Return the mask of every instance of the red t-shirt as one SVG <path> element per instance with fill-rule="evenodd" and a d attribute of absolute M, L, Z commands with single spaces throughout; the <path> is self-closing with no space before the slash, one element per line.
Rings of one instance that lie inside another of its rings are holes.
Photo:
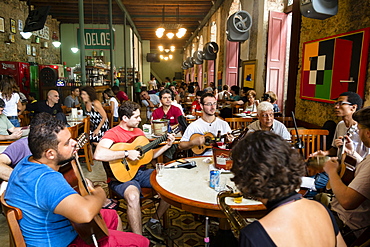
<path fill-rule="evenodd" d="M 111 140 L 115 143 L 122 142 L 128 142 L 129 140 L 133 140 L 131 141 L 135 140 L 133 139 L 139 136 L 145 136 L 144 132 L 139 128 L 134 128 L 134 130 L 132 131 L 128 131 L 123 129 L 119 126 L 117 126 L 107 131 L 102 138 L 103 139 L 107 139 Z"/>
<path fill-rule="evenodd" d="M 195 111 L 201 111 L 202 109 L 199 102 L 196 100 L 194 101 L 193 101 L 192 105 L 192 109 L 195 109 Z"/>
<path fill-rule="evenodd" d="M 122 91 L 119 91 L 116 95 L 117 98 L 120 102 L 129 100 L 129 99 L 126 93 Z"/>
<path fill-rule="evenodd" d="M 163 110 L 163 107 L 158 108 L 155 110 L 154 110 L 152 114 L 153 120 L 162 119 L 166 119 L 170 120 L 170 125 L 173 125 L 178 124 L 178 117 L 182 115 L 182 113 L 180 109 L 178 107 L 171 105 L 171 106 L 165 117 L 164 116 L 165 114 Z"/>

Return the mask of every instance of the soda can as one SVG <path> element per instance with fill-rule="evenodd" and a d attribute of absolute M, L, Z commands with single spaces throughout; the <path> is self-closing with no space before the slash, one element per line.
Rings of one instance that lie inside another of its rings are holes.
<path fill-rule="evenodd" d="M 210 173 L 210 187 L 214 189 L 219 186 L 220 176 L 220 171 L 218 170 L 211 170 Z"/>

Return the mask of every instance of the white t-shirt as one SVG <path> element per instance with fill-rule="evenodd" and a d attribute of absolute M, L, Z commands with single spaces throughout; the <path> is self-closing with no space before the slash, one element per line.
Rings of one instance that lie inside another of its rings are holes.
<path fill-rule="evenodd" d="M 115 97 L 111 97 L 109 100 L 109 102 L 114 102 L 114 112 L 113 116 L 115 117 L 119 117 L 118 112 L 118 106 L 119 108 L 118 104 L 119 106 L 117 99 Z"/>
<path fill-rule="evenodd" d="M 20 97 L 18 93 L 13 93 L 12 96 L 8 102 L 5 98 L 3 98 L 1 91 L 0 93 L 0 98 L 2 98 L 3 99 L 5 103 L 5 107 L 3 112 L 4 114 L 5 115 L 10 117 L 11 116 L 18 116 L 18 113 L 17 104 L 20 100 Z"/>
<path fill-rule="evenodd" d="M 231 133 L 231 129 L 228 123 L 218 118 L 217 117 L 215 121 L 211 123 L 209 123 L 205 122 L 202 118 L 199 118 L 199 119 L 190 124 L 187 128 L 185 132 L 180 141 L 180 142 L 185 141 L 189 141 L 191 136 L 194 134 L 204 134 L 208 132 L 212 133 L 213 135 L 217 136 L 219 130 L 221 131 L 221 135 L 223 135 L 227 133 Z M 208 156 L 212 155 L 212 149 L 210 149 L 201 155 L 205 156 Z"/>

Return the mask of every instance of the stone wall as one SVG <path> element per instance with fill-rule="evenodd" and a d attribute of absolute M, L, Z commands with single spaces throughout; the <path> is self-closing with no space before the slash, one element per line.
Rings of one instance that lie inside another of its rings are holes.
<path fill-rule="evenodd" d="M 302 21 L 300 41 L 300 58 L 299 71 L 297 80 L 296 107 L 296 117 L 299 119 L 322 126 L 326 120 L 340 121 L 333 114 L 333 105 L 314 101 L 300 99 L 300 87 L 302 59 L 302 51 L 303 43 L 309 41 L 348 32 L 367 27 L 370 27 L 370 0 L 340 0 L 338 6 L 338 14 L 325 20 L 319 20 L 302 17 Z M 366 106 L 370 104 L 369 96 L 370 80 L 370 63 L 368 63 L 365 91 Z"/>
<path fill-rule="evenodd" d="M 23 26 L 25 25 L 25 21 L 28 15 L 28 10 L 27 1 L 13 0 L 2 0 L 0 3 L 0 8 L 2 11 L 1 17 L 4 17 L 5 32 L 0 32 L 0 50 L 2 51 L 0 54 L 0 61 L 8 61 L 31 62 L 36 62 L 40 64 L 57 64 L 61 63 L 60 58 L 60 48 L 56 48 L 51 44 L 53 32 L 56 32 L 57 36 L 60 37 L 59 32 L 59 22 L 49 16 L 48 17 L 45 26 L 49 27 L 49 41 L 40 37 L 40 43 L 34 43 L 35 37 L 33 36 L 29 40 L 22 39 L 20 32 L 18 29 L 18 20 L 23 21 Z M 10 18 L 16 21 L 15 43 L 5 43 L 9 40 L 10 30 Z M 36 48 L 36 56 L 29 56 L 26 52 L 26 44 Z M 41 48 L 43 42 L 48 42 L 48 48 Z"/>

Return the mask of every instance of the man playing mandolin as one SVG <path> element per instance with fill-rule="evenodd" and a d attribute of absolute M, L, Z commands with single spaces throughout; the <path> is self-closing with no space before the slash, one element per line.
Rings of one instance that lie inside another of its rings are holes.
<path fill-rule="evenodd" d="M 108 162 L 123 159 L 127 162 L 134 161 L 139 161 L 141 153 L 137 150 L 121 150 L 117 151 L 110 149 L 113 144 L 118 143 L 126 143 L 133 139 L 145 136 L 144 132 L 141 129 L 137 128 L 141 120 L 140 115 L 140 107 L 137 103 L 130 101 L 126 101 L 119 107 L 119 117 L 121 120 L 119 125 L 106 132 L 102 139 L 97 146 L 94 156 L 94 159 Z M 133 232 L 138 234 L 142 234 L 142 224 L 140 204 L 140 195 L 141 187 L 152 187 L 150 183 L 150 176 L 153 170 L 152 169 L 144 170 L 138 169 L 136 173 L 131 180 L 124 182 L 118 181 L 112 173 L 111 168 L 105 164 L 105 168 L 109 179 L 112 179 L 109 183 L 110 188 L 123 197 L 124 197 L 128 205 L 127 214 L 129 223 Z M 161 227 L 159 220 L 167 209 L 169 205 L 161 199 L 157 212 L 147 223 L 145 227 L 153 236 L 159 239 L 164 239 L 162 234 Z M 167 144 L 155 150 L 153 157 L 154 159 L 170 148 L 175 139 L 174 134 L 168 134 Z M 128 170 L 135 170 L 134 166 Z M 126 164 L 120 164 L 123 168 Z M 141 165 L 136 165 L 137 169 Z"/>
<path fill-rule="evenodd" d="M 218 133 L 219 130 L 223 136 L 225 134 L 231 133 L 231 129 L 227 122 L 220 119 L 215 114 L 217 107 L 217 101 L 215 97 L 212 93 L 206 93 L 202 95 L 200 102 L 203 113 L 202 117 L 190 124 L 187 128 L 179 143 L 179 148 L 183 150 L 191 149 L 195 146 L 204 146 L 206 139 L 204 135 L 205 133 L 212 133 L 215 137 Z M 210 149 L 204 151 L 203 155 L 206 156 L 212 155 L 212 149 L 208 148 Z M 191 138 L 193 134 L 203 134 L 193 138 Z M 233 139 L 229 134 L 226 138 Z"/>
<path fill-rule="evenodd" d="M 337 158 L 333 158 L 325 163 L 324 168 L 329 177 L 329 181 L 335 197 L 331 203 L 332 207 L 332 210 L 336 212 L 343 223 L 352 230 L 355 236 L 358 237 L 364 230 L 370 226 L 370 158 L 369 155 L 360 163 L 356 167 L 354 178 L 348 186 L 343 183 L 340 176 L 338 174 L 338 165 Z M 370 147 L 370 108 L 368 107 L 358 111 L 353 114 L 353 119 L 358 123 L 358 134 L 366 147 Z M 351 154 L 355 152 L 353 141 L 349 137 L 347 139 L 344 152 Z"/>
<path fill-rule="evenodd" d="M 91 194 L 84 196 L 79 195 L 67 182 L 59 171 L 60 166 L 74 160 L 77 142 L 71 138 L 71 134 L 62 122 L 54 118 L 49 114 L 38 114 L 32 121 L 44 122 L 37 125 L 31 124 L 29 136 L 29 147 L 33 156 L 28 156 L 20 161 L 11 174 L 5 195 L 5 199 L 8 204 L 21 209 L 24 217 L 19 221 L 20 227 L 27 246 L 67 246 L 71 244 L 78 246 L 91 246 L 84 243 L 72 226 L 71 221 L 78 224 L 91 222 L 100 211 L 104 220 L 109 227 L 108 236 L 98 239 L 99 246 L 115 246 L 119 243 L 137 246 L 148 246 L 149 242 L 147 238 L 131 233 L 125 233 L 117 230 L 122 224 L 115 210 L 100 210 L 106 197 L 104 190 L 100 187 L 94 187 L 89 182 L 88 186 Z M 44 117 L 41 121 L 38 117 Z"/>

